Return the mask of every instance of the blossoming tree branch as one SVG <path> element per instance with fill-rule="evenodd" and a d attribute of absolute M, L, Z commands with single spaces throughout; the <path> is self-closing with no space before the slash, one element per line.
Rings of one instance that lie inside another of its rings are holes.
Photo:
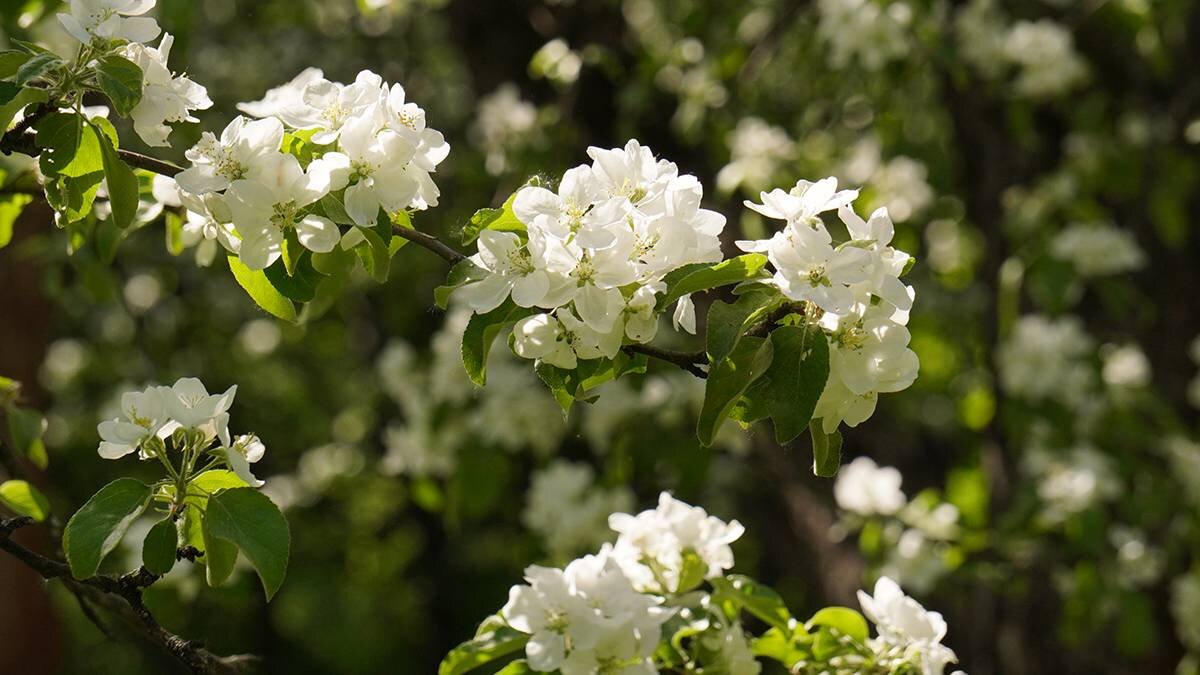
<path fill-rule="evenodd" d="M 218 134 L 206 131 L 186 153 L 187 168 L 125 150 L 109 114 L 130 119 L 134 133 L 150 146 L 168 146 L 172 126 L 213 105 L 204 87 L 168 66 L 172 40 L 147 14 L 155 0 L 74 0 L 59 20 L 79 44 L 70 59 L 28 42 L 0 54 L 0 151 L 34 156 L 42 193 L 75 250 L 90 243 L 102 259 L 113 260 L 122 239 L 138 228 L 161 222 L 173 253 L 193 247 L 198 265 L 221 262 L 258 306 L 284 321 L 312 321 L 331 305 L 357 266 L 382 283 L 398 250 L 411 241 L 452 265 L 435 304 L 461 303 L 473 312 L 462 340 L 462 364 L 475 384 L 486 385 L 488 352 L 499 337 L 533 368 L 565 412 L 604 382 L 645 371 L 651 357 L 706 379 L 696 434 L 706 446 L 729 419 L 745 426 L 769 419 L 781 445 L 810 430 L 815 473 L 831 477 L 840 466 L 840 425 L 856 426 L 872 415 L 879 394 L 907 389 L 919 370 L 906 325 L 915 292 L 901 280 L 914 259 L 891 246 L 894 226 L 885 208 L 861 215 L 854 206 L 858 195 L 829 178 L 763 193 L 746 207 L 782 225 L 767 239 L 735 242 L 740 254 L 727 258 L 720 245 L 727 217 L 702 207 L 701 181 L 633 139 L 616 149 L 588 148 L 589 161 L 554 178 L 532 177 L 498 208 L 481 208 L 459 232 L 459 244 L 476 249 L 470 256 L 414 226 L 414 217 L 439 205 L 436 171 L 451 148 L 401 86 L 364 69 L 350 85 L 331 81 L 312 68 L 250 104 Z M 878 625 L 879 637 L 870 640 L 865 620 L 854 610 L 829 607 L 800 624 L 770 589 L 742 577 L 726 575 L 740 529 L 664 495 L 657 511 L 612 517 L 618 544 L 558 570 L 531 567 L 503 610 L 443 663 L 442 673 L 457 673 L 524 649 L 504 673 L 558 671 L 564 673 L 694 671 L 725 650 L 777 660 L 795 672 L 940 672 L 954 654 L 940 644 L 946 626 L 887 582 L 862 599 L 863 610 Z M 248 467 L 265 452 L 257 436 L 231 436 L 227 426 L 235 389 L 211 396 L 198 379 L 183 379 L 171 387 L 154 386 L 122 397 L 122 417 L 99 425 L 99 454 L 111 460 L 131 454 L 162 465 L 163 478 L 151 484 L 124 477 L 102 488 L 66 523 L 61 541 L 67 565 L 35 555 L 7 537 L 21 522 L 6 522 L 0 544 L 40 572 L 101 590 L 134 590 L 169 571 L 181 555 L 200 559 L 213 586 L 228 578 L 240 554 L 256 569 L 269 599 L 283 583 L 289 547 L 288 526 Z M 143 569 L 118 579 L 96 575 L 133 520 L 149 508 L 162 518 L 146 537 Z M 695 293 L 731 289 L 732 300 L 708 304 L 701 352 L 676 351 L 652 344 L 667 313 L 675 332 L 698 333 Z M 33 520 L 49 517 L 44 498 L 25 482 L 3 502 Z M 227 663 L 179 647 L 173 635 L 164 644 L 197 672 L 214 672 Z M 0 225 L 8 229 L 32 195 L 7 195 Z M 749 643 L 740 620 L 743 609 L 769 627 Z M 33 414 L 9 401 L 9 421 Z M 132 609 L 145 611 L 136 595 L 125 594 Z"/>

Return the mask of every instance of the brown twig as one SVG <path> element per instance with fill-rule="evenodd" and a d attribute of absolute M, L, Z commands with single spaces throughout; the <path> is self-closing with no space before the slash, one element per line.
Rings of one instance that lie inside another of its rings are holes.
<path fill-rule="evenodd" d="M 451 248 L 435 236 L 407 227 L 395 225 L 393 229 L 396 235 L 423 247 L 439 256 L 448 263 L 452 265 L 466 259 L 467 256 Z"/>
<path fill-rule="evenodd" d="M 155 582 L 159 578 L 143 568 L 119 577 L 100 575 L 81 580 L 74 579 L 68 566 L 61 562 L 41 555 L 10 539 L 13 532 L 32 523 L 32 518 L 18 517 L 0 521 L 0 549 L 11 555 L 47 580 L 59 579 L 73 591 L 83 604 L 86 597 L 126 617 L 141 634 L 164 649 L 198 675 L 230 675 L 241 672 L 246 665 L 258 660 L 252 655 L 219 656 L 205 649 L 202 644 L 179 636 L 162 627 L 144 604 L 142 590 Z M 117 597 L 124 603 L 112 603 Z M 93 623 L 98 620 L 92 616 Z"/>
<path fill-rule="evenodd" d="M 699 378 L 706 378 L 708 373 L 702 366 L 707 365 L 708 361 L 706 354 L 702 351 L 692 352 L 686 352 L 656 347 L 652 345 L 636 343 L 624 346 L 624 351 L 629 354 L 643 354 L 649 357 L 671 363 Z"/>

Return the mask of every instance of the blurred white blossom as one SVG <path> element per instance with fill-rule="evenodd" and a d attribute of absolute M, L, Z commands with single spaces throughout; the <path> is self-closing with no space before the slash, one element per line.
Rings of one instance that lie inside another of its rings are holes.
<path fill-rule="evenodd" d="M 901 488 L 902 476 L 895 467 L 881 467 L 868 457 L 863 456 L 855 459 L 840 469 L 834 487 L 834 495 L 839 507 L 862 516 L 883 515 L 893 515 L 903 508 L 907 500 Z"/>
<path fill-rule="evenodd" d="M 1105 223 L 1075 223 L 1060 231 L 1050 243 L 1050 252 L 1057 258 L 1070 262 L 1078 273 L 1086 277 L 1109 275 L 1140 269 L 1145 263 L 1145 255 L 1130 232 Z"/>
<path fill-rule="evenodd" d="M 491 175 L 500 175 L 508 166 L 507 153 L 522 146 L 536 127 L 538 114 L 537 109 L 533 104 L 521 98 L 519 89 L 514 83 L 506 82 L 490 93 L 480 98 L 471 131 L 474 141 L 486 152 L 485 167 Z"/>
<path fill-rule="evenodd" d="M 876 2 L 872 0 L 820 0 L 817 5 L 820 16 L 818 34 L 828 48 L 828 61 L 833 68 L 842 69 L 855 60 L 866 70 L 879 71 L 890 62 L 904 58 L 910 51 L 909 29 L 913 19 L 913 12 L 907 3 L 902 1 Z"/>
<path fill-rule="evenodd" d="M 729 194 L 740 187 L 755 191 L 769 187 L 775 174 L 783 164 L 794 156 L 795 148 L 792 140 L 784 129 L 771 125 L 757 117 L 746 117 L 739 120 L 733 131 L 728 134 L 727 141 L 731 155 L 730 162 L 720 169 L 716 178 L 718 191 Z"/>
<path fill-rule="evenodd" d="M 542 539 L 552 558 L 559 559 L 592 549 L 611 537 L 608 521 L 609 513 L 629 511 L 634 506 L 634 494 L 625 485 L 606 488 L 596 485 L 594 471 L 586 464 L 557 460 L 533 475 L 522 517 L 523 522 Z"/>
<path fill-rule="evenodd" d="M 1094 380 L 1093 368 L 1087 361 L 1094 347 L 1092 338 L 1087 334 L 1078 318 L 1067 316 L 1055 319 L 1035 314 L 1022 317 L 1009 337 L 1001 346 L 998 353 L 1001 386 L 1008 393 L 1035 401 L 1053 399 L 1072 405 L 1080 404 L 1088 395 Z"/>

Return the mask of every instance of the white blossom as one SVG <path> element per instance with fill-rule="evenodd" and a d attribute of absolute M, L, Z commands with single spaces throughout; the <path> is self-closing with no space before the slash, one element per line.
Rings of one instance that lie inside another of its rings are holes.
<path fill-rule="evenodd" d="M 255 477 L 249 465 L 258 462 L 265 453 L 265 446 L 256 435 L 239 435 L 230 446 L 223 449 L 230 469 L 240 478 L 252 487 L 262 487 L 264 482 Z"/>
<path fill-rule="evenodd" d="M 303 105 L 303 93 L 305 88 L 309 83 L 324 79 L 323 71 L 318 68 L 311 67 L 305 69 L 290 81 L 267 91 L 262 99 L 251 102 L 245 102 L 237 104 L 238 109 L 246 114 L 256 118 L 278 117 Z"/>
<path fill-rule="evenodd" d="M 727 523 L 708 514 L 704 509 L 686 504 L 663 491 L 660 495 L 657 508 L 636 514 L 615 513 L 609 517 L 609 526 L 620 535 L 614 547 L 614 556 L 636 587 L 642 590 L 669 592 L 683 591 L 679 587 L 684 575 L 688 557 L 694 555 L 703 566 L 702 578 L 717 576 L 734 565 L 733 553 L 729 545 L 743 534 L 744 527 L 736 520 Z"/>
<path fill-rule="evenodd" d="M 241 236 L 239 258 L 251 269 L 264 269 L 280 257 L 287 230 L 294 230 L 301 246 L 316 252 L 330 252 L 342 237 L 339 228 L 326 217 L 310 213 L 306 215 L 302 210 L 328 193 L 328 178 L 311 169 L 306 173 L 293 155 L 277 153 L 266 158 L 258 180 L 241 179 L 233 182 L 227 193 L 227 203 Z"/>
<path fill-rule="evenodd" d="M 563 569 L 530 566 L 524 575 L 529 585 L 514 586 L 500 615 L 512 628 L 530 635 L 524 651 L 530 668 L 538 672 L 560 671 L 565 675 L 590 675 L 598 672 L 629 673 L 654 673 L 651 657 L 661 638 L 661 624 L 670 617 L 670 612 L 658 607 L 662 599 L 637 592 L 605 547 L 597 554 L 574 560 Z"/>
<path fill-rule="evenodd" d="M 154 18 L 142 16 L 155 6 L 157 0 L 70 0 L 68 13 L 58 13 L 58 19 L 70 35 L 86 45 L 94 39 L 109 40 L 126 40 L 130 42 L 148 42 L 159 35 L 160 29 Z"/>
<path fill-rule="evenodd" d="M 914 663 L 923 675 L 941 675 L 947 663 L 957 662 L 957 658 L 953 651 L 940 643 L 947 633 L 947 626 L 941 614 L 937 612 L 928 611 L 918 602 L 905 594 L 896 582 L 885 576 L 878 579 L 871 595 L 858 590 L 858 598 L 865 615 L 875 624 L 879 635 L 877 649 L 884 651 L 894 647 L 902 651 L 902 659 Z"/>
<path fill-rule="evenodd" d="M 183 75 L 176 75 L 169 69 L 168 60 L 174 37 L 169 34 L 164 34 L 157 48 L 149 47 L 134 41 L 124 47 L 123 55 L 140 68 L 143 75 L 143 89 L 141 98 L 131 112 L 135 133 L 150 146 L 168 146 L 168 136 L 171 130 L 167 122 L 194 122 L 199 121 L 190 111 L 207 109 L 213 106 L 205 88 Z"/>
<path fill-rule="evenodd" d="M 193 165 L 180 173 L 175 179 L 183 190 L 198 195 L 226 190 L 236 179 L 257 179 L 268 170 L 270 160 L 278 155 L 284 132 L 283 125 L 279 120 L 272 118 L 252 121 L 239 115 L 224 128 L 219 139 L 210 132 L 204 132 L 199 142 L 185 153 Z"/>
<path fill-rule="evenodd" d="M 158 387 L 149 387 L 139 392 L 128 392 L 121 395 L 120 407 L 123 417 L 101 422 L 97 429 L 102 440 L 98 450 L 100 456 L 106 459 L 117 459 L 138 450 L 145 440 L 156 436 L 169 420 L 162 393 Z"/>
<path fill-rule="evenodd" d="M 657 293 L 664 291 L 663 278 L 670 272 L 690 263 L 715 262 L 721 259 L 719 236 L 726 222 L 721 215 L 700 207 L 703 190 L 696 177 L 679 174 L 675 164 L 655 158 L 651 150 L 632 139 L 621 149 L 588 148 L 594 163 L 568 169 L 554 191 L 535 183 L 521 188 L 512 199 L 512 213 L 526 228 L 525 235 L 485 230 L 479 237 L 477 254 L 471 258 L 484 274 L 457 292 L 477 312 L 488 312 L 509 298 L 520 307 L 539 307 L 552 311 L 520 319 L 514 328 L 515 349 L 523 358 L 538 359 L 562 368 L 575 368 L 579 359 L 614 358 L 624 339 L 644 343 L 654 338 L 658 325 Z M 686 298 L 676 308 L 675 324 L 687 330 L 695 330 L 694 309 Z"/>

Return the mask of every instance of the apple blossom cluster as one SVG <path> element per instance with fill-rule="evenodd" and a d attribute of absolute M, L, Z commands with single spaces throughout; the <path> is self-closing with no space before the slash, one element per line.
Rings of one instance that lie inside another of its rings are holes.
<path fill-rule="evenodd" d="M 145 16 L 156 4 L 156 0 L 71 0 L 68 13 L 58 13 L 59 21 L 70 35 L 87 47 L 89 56 L 99 56 L 115 42 L 125 41 L 115 52 L 138 66 L 142 72 L 143 82 L 141 99 L 130 112 L 136 134 L 147 144 L 153 146 L 168 146 L 169 123 L 198 121 L 191 112 L 210 108 L 212 103 L 205 88 L 182 74 L 176 74 L 168 67 L 168 59 L 174 40 L 170 34 L 163 34 L 157 48 L 145 44 L 160 35 L 161 29 L 154 18 Z"/>
<path fill-rule="evenodd" d="M 906 326 L 915 292 L 900 279 L 913 258 L 890 245 L 895 229 L 886 208 L 879 208 L 865 221 L 851 206 L 859 194 L 854 190 L 838 190 L 835 177 L 814 182 L 801 180 L 789 191 L 778 189 L 761 193 L 762 204 L 746 201 L 746 206 L 768 218 L 786 221 L 784 228 L 769 239 L 736 242 L 743 251 L 766 254 L 775 271 L 770 283 L 791 301 L 807 303 L 809 313 L 828 334 L 830 346 L 830 376 L 813 414 L 822 420 L 825 433 L 833 433 L 841 422 L 854 427 L 873 414 L 879 394 L 903 390 L 914 382 L 920 365 L 916 354 L 908 346 L 911 337 Z M 849 240 L 836 246 L 820 215 L 835 209 L 849 233 Z"/>
<path fill-rule="evenodd" d="M 126 392 L 120 397 L 120 416 L 100 423 L 97 428 L 101 439 L 97 452 L 105 459 L 118 459 L 137 451 L 141 459 L 158 459 L 168 466 L 174 475 L 175 467 L 167 447 L 167 441 L 171 440 L 182 455 L 181 469 L 186 476 L 223 464 L 251 487 L 260 487 L 264 484 L 252 474 L 250 465 L 261 459 L 265 452 L 265 445 L 253 434 L 231 436 L 228 426 L 230 409 L 237 389 L 236 384 L 220 394 L 210 394 L 201 381 L 195 378 L 181 378 L 171 386 L 149 386 L 142 390 Z M 200 459 L 207 459 L 207 465 L 198 466 Z"/>
<path fill-rule="evenodd" d="M 179 200 L 186 209 L 191 239 L 217 240 L 252 270 L 264 269 L 283 256 L 285 241 L 293 235 L 300 246 L 317 253 L 327 253 L 339 244 L 348 249 L 364 241 L 364 235 L 353 227 L 344 236 L 336 220 L 365 228 L 409 210 L 422 210 L 437 204 L 439 192 L 430 175 L 450 151 L 441 133 L 426 126 L 425 111 L 407 99 L 402 85 L 388 84 L 372 71 L 361 71 L 353 84 L 345 85 L 324 79 L 319 71 L 310 68 L 288 83 L 267 93 L 264 99 L 239 107 L 259 120 L 240 116 L 231 121 L 219 137 L 207 131 L 186 154 L 192 165 L 177 176 Z M 285 152 L 285 140 L 292 146 L 299 140 L 305 152 Z"/>
<path fill-rule="evenodd" d="M 680 174 L 674 162 L 655 158 L 651 150 L 632 139 L 621 149 L 588 148 L 593 164 L 576 166 L 564 173 L 556 191 L 530 184 L 517 192 L 512 204 L 513 214 L 525 226 L 525 234 L 493 230 L 481 231 L 473 261 L 483 272 L 483 278 L 463 286 L 457 293 L 476 313 L 488 313 L 510 298 L 516 306 L 549 310 L 520 319 L 514 329 L 514 348 L 518 355 L 572 370 L 580 359 L 613 358 L 625 340 L 648 343 L 657 331 L 656 293 L 665 291 L 664 275 L 687 264 L 719 261 L 722 257 L 718 237 L 726 224 L 723 215 L 700 207 L 704 189 L 694 175 Z M 690 299 L 683 298 L 676 307 L 676 324 L 694 333 L 695 319 Z"/>
<path fill-rule="evenodd" d="M 661 638 L 661 627 L 672 615 L 662 605 L 664 599 L 637 592 L 605 545 L 599 553 L 574 560 L 561 570 L 532 565 L 525 570 L 526 585 L 514 586 L 500 615 L 511 627 L 530 636 L 524 648 L 529 667 L 536 672 L 558 671 L 566 675 L 585 675 L 598 672 L 656 673 L 652 658 Z"/>
<path fill-rule="evenodd" d="M 564 675 L 595 673 L 601 664 L 609 668 L 622 667 L 621 672 L 657 672 L 651 660 L 661 638 L 661 625 L 671 617 L 671 611 L 663 607 L 663 598 L 650 593 L 682 593 L 733 566 L 733 555 L 728 545 L 744 532 L 736 520 L 728 524 L 663 492 L 657 508 L 636 515 L 617 513 L 609 516 L 609 526 L 620 534 L 615 545 L 605 544 L 598 553 L 574 560 L 562 570 L 533 566 L 526 569 L 528 585 L 514 586 L 500 616 L 512 627 L 531 636 L 525 650 L 531 669 L 541 672 L 560 670 Z M 687 559 L 693 557 L 701 562 L 702 576 L 686 581 L 687 587 L 679 587 Z"/>
<path fill-rule="evenodd" d="M 609 524 L 619 535 L 615 544 L 604 544 L 597 553 L 583 556 L 558 569 L 534 565 L 525 569 L 525 583 L 511 588 L 507 602 L 497 615 L 484 622 L 470 651 L 481 666 L 480 650 L 489 650 L 498 629 L 523 633 L 524 665 L 534 672 L 559 672 L 565 675 L 589 675 L 599 673 L 718 672 L 736 675 L 756 675 L 762 671 L 759 655 L 735 611 L 731 614 L 721 605 L 742 593 L 752 594 L 763 605 L 776 594 L 744 576 L 720 577 L 735 564 L 729 545 L 744 532 L 736 520 L 726 523 L 663 492 L 657 508 L 634 515 L 615 512 Z M 947 664 L 957 661 L 953 651 L 941 643 L 947 626 L 939 613 L 927 611 L 886 576 L 878 581 L 872 594 L 858 593 L 865 614 L 877 627 L 878 637 L 840 641 L 846 651 L 806 661 L 783 661 L 795 673 L 803 662 L 806 672 L 847 672 L 857 664 L 863 667 L 856 672 L 942 674 Z M 807 625 L 787 618 L 788 630 L 814 630 L 821 621 L 815 616 Z M 711 593 L 703 584 L 707 579 L 712 585 Z M 778 610 L 787 613 L 780 600 Z"/>

